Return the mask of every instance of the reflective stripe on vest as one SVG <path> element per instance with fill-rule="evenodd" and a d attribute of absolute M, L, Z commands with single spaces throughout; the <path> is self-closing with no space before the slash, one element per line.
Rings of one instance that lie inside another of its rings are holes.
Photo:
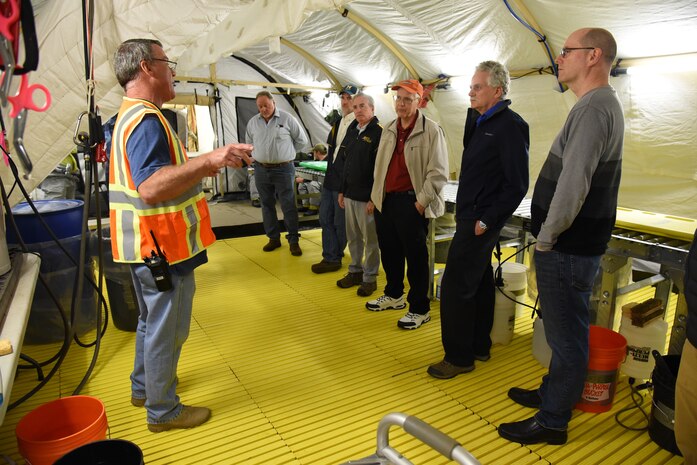
<path fill-rule="evenodd" d="M 170 159 L 173 165 L 181 165 L 188 160 L 182 144 L 161 111 L 152 102 L 124 97 L 113 133 L 109 175 L 110 224 L 112 237 L 112 251 L 115 262 L 140 263 L 156 249 L 150 231 L 154 233 L 158 243 L 170 263 L 177 263 L 192 257 L 212 244 L 216 240 L 212 230 L 207 202 L 199 184 L 172 199 L 155 204 L 149 204 L 143 201 L 135 187 L 126 153 L 127 142 L 134 129 L 147 114 L 157 115 L 165 131 L 170 150 Z"/>

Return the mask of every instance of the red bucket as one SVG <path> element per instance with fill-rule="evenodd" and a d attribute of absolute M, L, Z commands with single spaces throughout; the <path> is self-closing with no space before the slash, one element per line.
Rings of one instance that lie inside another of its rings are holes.
<path fill-rule="evenodd" d="M 616 388 L 619 369 L 625 358 L 627 341 L 621 334 L 606 328 L 591 325 L 589 333 L 589 360 L 586 379 L 582 396 L 575 408 L 582 411 L 594 413 L 604 412 L 611 409 Z"/>
<path fill-rule="evenodd" d="M 19 452 L 29 465 L 51 465 L 62 456 L 84 444 L 94 441 L 105 439 L 108 426 L 104 404 L 98 398 L 89 396 L 73 396 L 58 399 L 38 407 L 27 414 L 17 423 L 16 432 Z"/>

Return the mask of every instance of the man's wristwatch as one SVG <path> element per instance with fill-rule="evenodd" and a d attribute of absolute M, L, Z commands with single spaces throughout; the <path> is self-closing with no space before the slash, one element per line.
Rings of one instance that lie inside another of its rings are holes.
<path fill-rule="evenodd" d="M 480 228 L 484 230 L 488 229 L 488 227 L 483 221 L 479 220 L 479 224 Z"/>

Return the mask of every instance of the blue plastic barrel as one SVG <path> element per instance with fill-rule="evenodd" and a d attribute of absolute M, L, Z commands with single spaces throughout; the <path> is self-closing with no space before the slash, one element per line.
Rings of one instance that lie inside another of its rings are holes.
<path fill-rule="evenodd" d="M 41 216 L 59 239 L 67 238 L 80 235 L 83 216 L 83 201 L 72 199 L 59 199 L 55 200 L 41 200 L 33 202 Z M 42 224 L 28 203 L 22 201 L 11 209 L 20 234 L 24 243 L 37 243 L 51 241 L 51 236 Z M 6 218 L 7 244 L 17 244 L 18 240 L 14 230 Z"/>

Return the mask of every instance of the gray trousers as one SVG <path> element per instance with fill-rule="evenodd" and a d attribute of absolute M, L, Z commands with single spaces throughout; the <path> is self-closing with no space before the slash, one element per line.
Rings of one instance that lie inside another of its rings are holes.
<path fill-rule="evenodd" d="M 380 263 L 380 255 L 376 229 L 374 215 L 369 215 L 366 211 L 367 202 L 358 201 L 347 198 L 344 198 L 346 226 L 346 233 L 351 262 L 348 269 L 352 273 L 363 272 L 363 282 L 376 282 L 378 272 Z"/>

